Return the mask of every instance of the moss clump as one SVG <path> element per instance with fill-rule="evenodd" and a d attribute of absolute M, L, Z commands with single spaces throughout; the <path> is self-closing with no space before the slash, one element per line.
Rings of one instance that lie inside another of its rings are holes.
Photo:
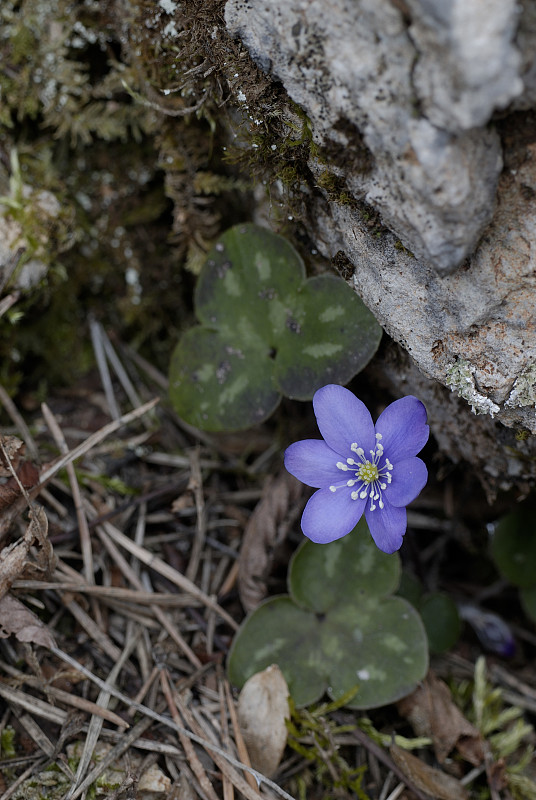
<path fill-rule="evenodd" d="M 92 355 L 85 336 L 80 335 L 89 311 L 93 310 L 165 369 L 177 328 L 188 320 L 180 268 L 196 248 L 205 248 L 231 215 L 233 221 L 245 213 L 228 197 L 244 187 L 223 163 L 213 112 L 223 100 L 222 80 L 195 68 L 204 60 L 194 33 L 181 37 L 179 49 L 173 25 L 189 27 L 186 19 L 173 21 L 162 5 L 141 1 L 125 7 L 111 0 L 105 3 L 58 1 L 51 10 L 49 0 L 5 0 L 0 9 L 0 97 L 0 224 L 12 231 L 3 263 L 22 251 L 19 274 L 27 261 L 40 262 L 39 279 L 26 287 L 15 311 L 0 318 L 0 379 L 10 392 L 30 386 L 73 380 L 86 370 Z M 12 275 L 4 290 L 16 289 L 17 275 Z M 198 105 L 198 113 L 192 116 L 186 109 Z M 219 4 L 208 4 L 213 15 Z"/>
<path fill-rule="evenodd" d="M 16 755 L 15 746 L 15 731 L 12 726 L 7 725 L 3 729 L 0 735 L 0 754 L 2 758 L 11 758 Z"/>
<path fill-rule="evenodd" d="M 306 114 L 254 64 L 242 44 L 230 38 L 224 23 L 224 0 L 155 3 L 151 0 L 137 0 L 131 3 L 58 0 L 52 8 L 48 0 L 4 0 L 0 9 L 0 97 L 0 193 L 6 200 L 0 207 L 0 219 L 15 225 L 25 259 L 37 258 L 43 265 L 41 279 L 26 291 L 13 313 L 0 319 L 0 378 L 9 391 L 75 379 L 88 367 L 92 354 L 82 330 L 91 311 L 166 370 L 172 342 L 189 322 L 191 279 L 180 266 L 196 271 L 216 237 L 227 227 L 250 218 L 254 187 L 264 183 L 272 212 L 298 221 L 307 219 L 307 203 L 319 190 L 310 166 L 315 159 L 336 173 L 343 148 L 319 151 Z M 343 180 L 327 178 L 329 195 L 339 203 L 355 204 Z M 370 159 L 355 131 L 344 131 L 353 137 L 347 152 L 366 170 Z M 50 197 L 58 213 L 45 216 L 39 199 Z M 11 153 L 18 153 L 18 167 L 10 158 Z"/>

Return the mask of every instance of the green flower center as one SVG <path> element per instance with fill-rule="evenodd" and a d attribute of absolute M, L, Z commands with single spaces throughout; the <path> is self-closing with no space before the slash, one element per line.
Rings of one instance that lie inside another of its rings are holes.
<path fill-rule="evenodd" d="M 359 466 L 357 473 L 357 477 L 361 480 L 368 485 L 379 479 L 379 474 L 377 466 L 369 461 L 366 461 Z"/>
<path fill-rule="evenodd" d="M 343 483 L 329 486 L 330 491 L 335 492 L 340 489 L 347 487 L 351 489 L 357 484 L 358 488 L 350 492 L 350 496 L 352 500 L 364 499 L 368 498 L 370 502 L 370 510 L 374 511 L 378 506 L 381 511 L 384 507 L 384 502 L 382 493 L 392 481 L 392 472 L 394 467 L 384 453 L 384 448 L 380 441 L 383 436 L 379 433 L 375 433 L 376 445 L 375 450 L 369 450 L 372 460 L 365 459 L 364 449 L 355 442 L 350 445 L 350 450 L 359 458 L 358 462 L 352 457 L 346 458 L 346 462 L 338 461 L 335 466 L 343 472 L 350 472 L 354 475 Z"/>

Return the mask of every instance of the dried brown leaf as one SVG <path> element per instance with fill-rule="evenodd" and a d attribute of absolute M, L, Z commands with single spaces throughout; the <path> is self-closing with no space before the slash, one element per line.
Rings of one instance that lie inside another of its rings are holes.
<path fill-rule="evenodd" d="M 468 793 L 462 784 L 455 778 L 438 769 L 431 767 L 418 758 L 407 751 L 393 744 L 390 748 L 390 754 L 393 761 L 415 787 L 435 800 L 464 800 L 468 797 Z"/>
<path fill-rule="evenodd" d="M 238 583 L 239 595 L 245 610 L 250 611 L 256 607 L 267 594 L 266 581 L 270 571 L 276 547 L 282 543 L 300 511 L 300 499 L 303 487 L 301 483 L 285 471 L 274 478 L 269 478 L 265 484 L 262 497 L 252 514 L 247 524 L 239 560 Z"/>
<path fill-rule="evenodd" d="M 290 718 L 289 691 L 285 678 L 277 665 L 272 665 L 247 680 L 240 693 L 237 710 L 240 728 L 249 754 L 252 766 L 264 775 L 270 776 L 275 773 L 282 757 L 287 739 L 286 719 Z"/>
<path fill-rule="evenodd" d="M 483 744 L 479 732 L 464 716 L 453 700 L 450 691 L 445 683 L 437 678 L 431 670 L 425 680 L 413 693 L 398 703 L 398 709 L 401 715 L 408 719 L 418 736 L 428 736 L 432 738 L 437 759 L 443 764 L 455 746 L 464 759 L 475 766 L 480 765 L 484 758 Z"/>
<path fill-rule="evenodd" d="M 4 483 L 0 485 L 0 511 L 12 505 L 22 494 L 19 482 L 27 490 L 33 488 L 39 482 L 39 470 L 30 462 L 23 462 L 16 470 L 17 480 L 13 475 L 11 471 L 7 472 L 11 476 Z"/>
<path fill-rule="evenodd" d="M 1 438 L 3 448 L 3 452 L 0 448 L 0 477 L 8 477 L 12 476 L 12 472 L 10 464 L 14 471 L 17 471 L 21 459 L 24 455 L 26 448 L 24 442 L 12 435 L 6 435 Z"/>
<path fill-rule="evenodd" d="M 51 576 L 56 566 L 56 559 L 54 554 L 52 545 L 48 537 L 48 520 L 45 512 L 42 507 L 34 505 L 30 510 L 30 521 L 27 532 L 29 536 L 33 537 L 31 552 L 32 560 L 27 560 L 25 564 L 21 579 L 28 580 L 46 580 Z"/>
<path fill-rule="evenodd" d="M 46 578 L 53 570 L 55 563 L 52 547 L 48 538 L 48 524 L 44 509 L 34 506 L 30 511 L 30 521 L 23 538 L 0 551 L 0 597 L 6 594 L 14 581 L 21 577 L 32 578 Z"/>
<path fill-rule="evenodd" d="M 10 595 L 6 595 L 0 599 L 0 638 L 6 638 L 14 634 L 19 641 L 33 643 L 47 648 L 56 647 L 55 642 L 49 630 L 32 611 L 27 608 L 22 602 Z"/>

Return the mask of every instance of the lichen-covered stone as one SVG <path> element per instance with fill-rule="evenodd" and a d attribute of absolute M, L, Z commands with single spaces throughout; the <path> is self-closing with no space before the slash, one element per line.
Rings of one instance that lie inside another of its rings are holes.
<path fill-rule="evenodd" d="M 521 91 L 521 80 L 508 82 L 509 92 L 495 88 L 496 53 L 488 73 L 480 65 L 480 75 L 468 76 L 468 86 L 460 101 L 460 115 L 474 94 L 486 94 L 477 123 L 469 124 L 465 113 L 463 125 L 442 125 L 450 95 L 435 91 L 443 85 L 441 73 L 427 85 L 415 82 L 422 59 L 432 59 L 438 73 L 442 66 L 434 28 L 421 25 L 413 31 L 429 49 L 421 51 L 401 11 L 389 0 L 370 2 L 350 0 L 314 0 L 305 4 L 297 0 L 283 3 L 276 0 L 229 0 L 226 6 L 227 27 L 244 41 L 254 60 L 282 82 L 293 100 L 305 109 L 311 121 L 315 139 L 323 144 L 332 139 L 345 148 L 353 147 L 352 135 L 341 130 L 341 121 L 359 131 L 371 155 L 371 170 L 345 175 L 352 193 L 380 211 L 384 222 L 416 256 L 442 273 L 451 272 L 473 249 L 491 216 L 501 160 L 499 139 L 493 129 L 473 130 L 480 118 Z M 442 33 L 454 37 L 463 33 L 463 17 Z M 512 70 L 520 59 L 510 47 L 507 51 Z M 452 75 L 452 92 L 456 91 L 456 75 Z M 460 43 L 467 51 L 470 45 L 465 38 Z M 508 43 L 508 31 L 502 32 L 502 40 Z M 428 106 L 437 110 L 435 116 L 428 112 Z M 453 52 L 453 68 L 459 66 Z"/>
<path fill-rule="evenodd" d="M 314 139 L 328 150 L 338 142 L 346 156 L 335 168 L 354 202 L 341 202 L 326 183 L 326 162 L 312 156 L 308 164 L 324 194 L 312 212 L 320 251 L 331 259 L 342 253 L 355 268 L 346 276 L 392 338 L 407 350 L 422 374 L 423 389 L 437 408 L 429 408 L 432 428 L 449 454 L 483 466 L 493 486 L 536 476 L 534 463 L 536 338 L 536 115 L 530 110 L 536 103 L 535 14 L 530 3 L 489 2 L 484 17 L 478 0 L 445 4 L 435 0 L 408 0 L 402 4 L 381 0 L 289 0 L 227 0 L 226 17 L 228 28 L 245 43 L 253 57 L 308 113 Z M 360 169 L 353 156 L 358 146 L 369 150 L 367 169 Z M 428 379 L 436 380 L 464 402 L 445 404 L 445 390 Z M 459 435 L 444 419 L 454 408 Z M 522 453 L 517 453 L 515 432 L 523 434 Z"/>

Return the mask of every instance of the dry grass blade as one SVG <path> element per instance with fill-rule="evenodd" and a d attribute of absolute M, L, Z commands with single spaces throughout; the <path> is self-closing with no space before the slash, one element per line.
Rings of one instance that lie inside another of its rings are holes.
<path fill-rule="evenodd" d="M 90 533 L 83 505 L 80 489 L 72 461 L 71 462 L 66 465 L 67 473 L 73 498 L 79 528 L 81 549 L 84 567 L 84 574 L 87 583 L 94 583 L 94 573 L 93 558 Z M 61 429 L 52 413 L 45 402 L 41 407 L 45 421 L 49 428 L 62 455 L 68 454 L 68 447 Z"/>
<path fill-rule="evenodd" d="M 129 400 L 135 408 L 141 404 L 141 399 L 137 392 L 119 358 L 104 328 L 99 323 L 101 339 L 105 354 Z"/>
<path fill-rule="evenodd" d="M 65 691 L 47 683 L 46 686 L 46 692 L 47 696 L 55 698 L 60 702 L 88 713 L 94 715 L 100 716 L 111 723 L 120 727 L 130 727 L 124 720 L 113 712 L 105 708 L 100 707 L 95 703 L 85 698 L 69 692 Z M 45 691 L 42 679 L 35 676 L 25 674 L 15 668 L 0 660 L 0 667 L 6 674 L 11 676 L 23 683 L 40 691 Z"/>
<path fill-rule="evenodd" d="M 19 300 L 20 296 L 20 292 L 17 291 L 9 294 L 4 297 L 0 300 L 0 318 Z"/>
<path fill-rule="evenodd" d="M 55 758 L 56 752 L 56 748 L 45 733 L 27 713 L 19 717 L 19 721 L 23 726 L 28 734 L 42 751 L 50 758 Z M 56 763 L 71 782 L 74 778 L 74 774 L 68 765 L 63 760 L 58 759 Z"/>
<path fill-rule="evenodd" d="M 151 721 L 148 719 L 142 719 L 128 732 L 124 734 L 118 744 L 110 750 L 88 774 L 76 789 L 73 789 L 69 795 L 69 800 L 76 800 L 89 789 L 109 766 L 116 763 L 121 757 L 133 744 L 137 742 L 150 725 Z"/>
<path fill-rule="evenodd" d="M 285 800 L 296 800 L 275 783 L 255 770 L 242 763 L 229 754 L 200 736 L 178 725 L 167 717 L 142 704 L 137 703 L 123 693 L 103 681 L 85 667 L 58 648 L 53 648 L 52 652 L 63 661 L 91 680 L 95 685 L 111 694 L 127 706 L 173 730 L 185 734 L 188 738 L 225 759 L 235 768 L 249 772 L 255 777 L 258 785 L 264 784 Z"/>
<path fill-rule="evenodd" d="M 121 657 L 121 650 L 117 647 L 106 633 L 100 629 L 91 616 L 74 600 L 68 596 L 64 599 L 64 603 L 72 615 L 89 636 L 96 642 L 103 652 L 108 654 L 114 661 L 118 661 Z"/>
<path fill-rule="evenodd" d="M 13 590 L 55 590 L 59 592 L 74 592 L 94 596 L 105 602 L 107 600 L 122 601 L 131 605 L 155 605 L 165 607 L 178 608 L 193 604 L 192 600 L 181 595 L 172 593 L 151 592 L 114 586 L 107 586 L 91 585 L 66 581 L 46 581 L 18 580 L 11 585 Z"/>
<path fill-rule="evenodd" d="M 97 532 L 111 556 L 126 578 L 140 591 L 144 590 L 143 584 L 137 573 L 126 561 L 110 538 L 108 534 L 117 531 L 109 523 L 105 523 L 97 528 Z M 195 654 L 176 628 L 157 605 L 151 603 L 150 608 L 156 618 L 190 661 L 197 668 L 201 667 L 201 663 Z"/>
<path fill-rule="evenodd" d="M 104 390 L 107 404 L 110 414 L 114 420 L 120 419 L 120 410 L 115 398 L 112 381 L 105 355 L 101 332 L 102 328 L 94 318 L 90 318 L 90 332 L 95 358 Z"/>
<path fill-rule="evenodd" d="M 206 535 L 206 512 L 204 500 L 202 478 L 200 466 L 199 450 L 197 449 L 190 453 L 191 476 L 188 484 L 188 488 L 194 495 L 196 510 L 196 528 L 194 538 L 192 544 L 190 558 L 185 575 L 189 580 L 193 581 L 197 573 Z"/>
<path fill-rule="evenodd" d="M 17 707 L 25 709 L 26 711 L 49 721 L 60 725 L 64 724 L 67 717 L 67 712 L 51 705 L 33 696 L 12 688 L 0 682 L 0 696 Z"/>
<path fill-rule="evenodd" d="M 167 702 L 171 714 L 176 725 L 180 741 L 186 755 L 188 763 L 195 775 L 203 791 L 209 800 L 219 800 L 197 755 L 189 737 L 182 732 L 182 719 L 179 713 L 173 697 L 167 673 L 163 670 L 160 677 L 163 692 Z"/>
<path fill-rule="evenodd" d="M 209 743 L 205 740 L 204 746 L 208 753 L 215 763 L 226 776 L 247 800 L 259 800 L 260 794 L 258 787 L 252 788 L 244 778 L 234 767 L 229 761 L 228 757 L 220 748 L 208 747 L 205 746 Z M 185 706 L 177 695 L 175 695 L 175 700 L 182 716 L 191 729 L 198 737 L 202 738 L 203 733 L 206 737 L 206 733 L 201 727 L 192 712 Z"/>
<path fill-rule="evenodd" d="M 43 485 L 61 469 L 78 458 L 85 454 L 115 431 L 139 418 L 152 409 L 158 404 L 159 398 L 157 397 L 148 402 L 136 409 L 122 416 L 118 419 L 106 425 L 91 435 L 82 443 L 57 459 L 46 469 L 41 472 L 40 479 L 40 483 L 37 489 Z"/>
<path fill-rule="evenodd" d="M 109 525 L 107 529 L 108 535 L 118 544 L 145 564 L 169 580 L 185 592 L 202 602 L 202 604 L 218 613 L 223 620 L 235 631 L 239 627 L 233 618 L 210 597 L 203 592 L 193 583 L 172 567 L 146 549 L 137 545 L 113 526 Z"/>
<path fill-rule="evenodd" d="M 236 709 L 228 682 L 224 679 L 223 684 L 226 702 L 233 729 L 234 736 L 239 757 L 241 761 L 251 767 L 251 764 L 248 751 L 239 725 Z M 252 789 L 258 788 L 252 773 L 246 772 L 245 776 Z"/>
<path fill-rule="evenodd" d="M 9 395 L 1 384 L 0 387 L 0 401 L 16 427 L 25 443 L 33 460 L 38 460 L 39 452 L 32 435 L 29 429 Z"/>
<path fill-rule="evenodd" d="M 220 723 L 222 734 L 222 740 L 226 749 L 230 749 L 230 745 L 229 728 L 223 682 L 220 675 L 220 679 L 218 685 L 218 693 L 220 709 Z M 234 791 L 233 784 L 224 774 L 222 779 L 223 783 L 223 800 L 234 800 Z M 250 773 L 246 773 L 246 777 L 247 779 Z M 247 763 L 244 759 L 240 759 L 246 763 Z"/>
<path fill-rule="evenodd" d="M 79 787 L 87 771 L 96 745 L 98 740 L 103 723 L 102 717 L 94 715 L 91 719 L 86 739 L 81 757 L 78 766 L 74 783 L 71 790 L 67 796 L 66 800 L 71 800 L 75 792 Z M 109 688 L 102 688 L 99 694 L 97 701 L 98 705 L 105 708 L 107 706 L 111 696 L 111 686 L 117 679 L 121 670 L 135 647 L 138 636 L 130 640 L 111 671 L 108 680 L 108 684 Z"/>

